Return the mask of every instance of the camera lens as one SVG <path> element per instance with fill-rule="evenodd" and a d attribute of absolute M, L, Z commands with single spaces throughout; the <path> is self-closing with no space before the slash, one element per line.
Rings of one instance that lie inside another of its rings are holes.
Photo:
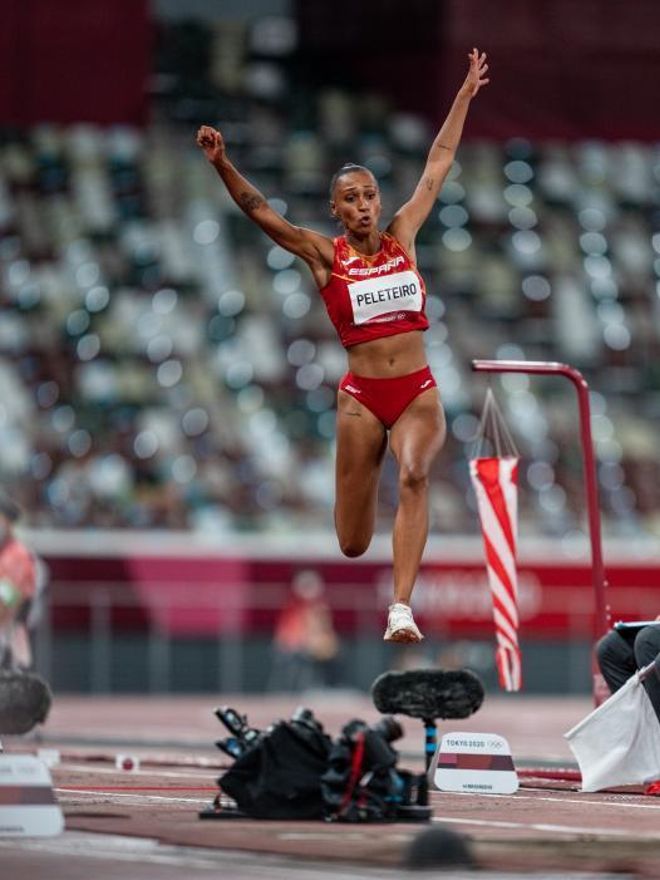
<path fill-rule="evenodd" d="M 400 739 L 403 735 L 403 729 L 400 723 L 392 716 L 387 715 L 383 717 L 379 722 L 371 726 L 372 730 L 382 736 L 388 742 L 392 742 Z"/>

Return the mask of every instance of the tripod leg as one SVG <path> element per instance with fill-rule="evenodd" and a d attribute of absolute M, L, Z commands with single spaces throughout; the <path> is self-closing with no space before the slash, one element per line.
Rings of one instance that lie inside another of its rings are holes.
<path fill-rule="evenodd" d="M 419 776 L 417 795 L 417 806 L 428 807 L 428 793 L 429 789 L 428 774 L 436 749 L 437 743 L 437 733 L 435 719 L 423 719 L 425 734 L 425 772 Z"/>
<path fill-rule="evenodd" d="M 425 730 L 425 755 L 426 771 L 428 771 L 437 747 L 437 731 L 435 721 L 434 719 L 423 719 Z"/>

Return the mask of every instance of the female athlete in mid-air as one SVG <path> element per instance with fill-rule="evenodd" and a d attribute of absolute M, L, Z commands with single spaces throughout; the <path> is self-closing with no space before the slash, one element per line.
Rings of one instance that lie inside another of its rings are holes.
<path fill-rule="evenodd" d="M 384 232 L 379 231 L 381 204 L 377 180 L 367 168 L 351 164 L 343 166 L 331 180 L 330 212 L 344 227 L 344 235 L 334 239 L 290 223 L 270 206 L 263 195 L 238 172 L 228 157 L 221 133 L 210 126 L 201 126 L 196 139 L 237 205 L 277 244 L 307 262 L 348 357 L 348 371 L 339 385 L 337 409 L 335 527 L 342 552 L 349 557 L 357 557 L 367 550 L 374 530 L 379 475 L 388 440 L 399 469 L 399 500 L 393 531 L 394 601 L 389 610 L 385 640 L 415 643 L 423 638 L 412 616 L 410 600 L 428 533 L 428 487 L 430 467 L 445 439 L 445 420 L 436 385 L 426 361 L 422 332 L 427 329 L 424 283 L 415 266 L 415 236 L 435 204 L 440 189 L 454 159 L 471 99 L 488 82 L 486 56 L 473 49 L 469 56 L 469 71 L 432 146 L 420 181 L 410 199 L 396 213 Z"/>

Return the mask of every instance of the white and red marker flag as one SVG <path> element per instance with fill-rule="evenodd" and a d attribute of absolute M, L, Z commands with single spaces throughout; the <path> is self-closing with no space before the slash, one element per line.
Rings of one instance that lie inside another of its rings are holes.
<path fill-rule="evenodd" d="M 582 776 L 582 791 L 592 792 L 617 786 L 653 782 L 660 779 L 660 738 L 658 734 L 658 720 L 648 695 L 642 683 L 645 678 L 656 675 L 656 664 L 652 663 L 638 671 L 616 692 L 564 735 L 578 762 Z"/>
<path fill-rule="evenodd" d="M 517 489 L 518 457 L 514 456 L 472 458 L 470 462 L 470 474 L 476 494 L 485 550 L 487 569 L 492 601 L 497 643 L 496 662 L 501 687 L 508 691 L 520 690 L 522 681 L 521 670 L 521 656 L 518 641 L 519 616 L 518 611 L 516 557 L 517 539 Z"/>

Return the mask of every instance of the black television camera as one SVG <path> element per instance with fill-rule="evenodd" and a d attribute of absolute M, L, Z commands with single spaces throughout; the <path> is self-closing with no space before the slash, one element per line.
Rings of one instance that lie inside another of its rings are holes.
<path fill-rule="evenodd" d="M 230 732 L 231 736 L 215 743 L 219 748 L 235 759 L 232 767 L 217 780 L 221 792 L 214 800 L 213 807 L 200 813 L 200 818 L 228 818 L 249 816 L 264 819 L 323 819 L 325 809 L 320 787 L 320 778 L 325 769 L 331 741 L 309 708 L 299 707 L 290 719 L 277 721 L 262 731 L 249 727 L 246 717 L 227 707 L 222 707 L 214 713 Z M 227 798 L 236 805 L 227 804 Z"/>
<path fill-rule="evenodd" d="M 233 766 L 217 780 L 220 790 L 211 808 L 200 813 L 200 817 L 217 819 L 249 816 L 262 819 L 327 819 L 347 822 L 407 820 L 426 821 L 430 815 L 426 797 L 426 777 L 395 768 L 399 756 L 390 744 L 403 736 L 402 727 L 394 717 L 387 716 L 371 726 L 357 718 L 345 725 L 339 738 L 333 743 L 310 709 L 300 706 L 287 721 L 276 721 L 263 731 L 248 726 L 247 718 L 225 705 L 214 712 L 232 736 L 216 741 L 217 746 L 234 760 Z"/>
<path fill-rule="evenodd" d="M 249 726 L 246 715 L 241 715 L 231 707 L 224 706 L 216 709 L 215 714 L 228 730 L 232 736 L 216 741 L 215 745 L 229 756 L 236 760 L 245 754 L 246 750 L 257 743 L 264 735 L 272 730 L 273 724 L 265 732 Z M 289 723 L 293 725 L 304 735 L 305 732 L 324 736 L 323 726 L 316 718 L 311 710 L 303 706 L 299 706 L 292 715 Z"/>
<path fill-rule="evenodd" d="M 216 741 L 215 745 L 231 758 L 236 759 L 243 755 L 247 749 L 256 743 L 262 735 L 262 731 L 249 727 L 246 715 L 241 715 L 235 710 L 227 706 L 223 706 L 215 709 L 215 715 L 225 726 L 232 736 Z"/>
<path fill-rule="evenodd" d="M 343 727 L 340 738 L 334 744 L 328 760 L 328 767 L 321 779 L 321 787 L 330 820 L 349 822 L 401 820 L 424 821 L 430 817 L 431 812 L 428 806 L 428 783 L 425 775 L 397 769 L 398 755 L 391 744 L 403 736 L 403 728 L 393 716 L 384 716 L 377 724 L 369 725 L 356 718 Z"/>

